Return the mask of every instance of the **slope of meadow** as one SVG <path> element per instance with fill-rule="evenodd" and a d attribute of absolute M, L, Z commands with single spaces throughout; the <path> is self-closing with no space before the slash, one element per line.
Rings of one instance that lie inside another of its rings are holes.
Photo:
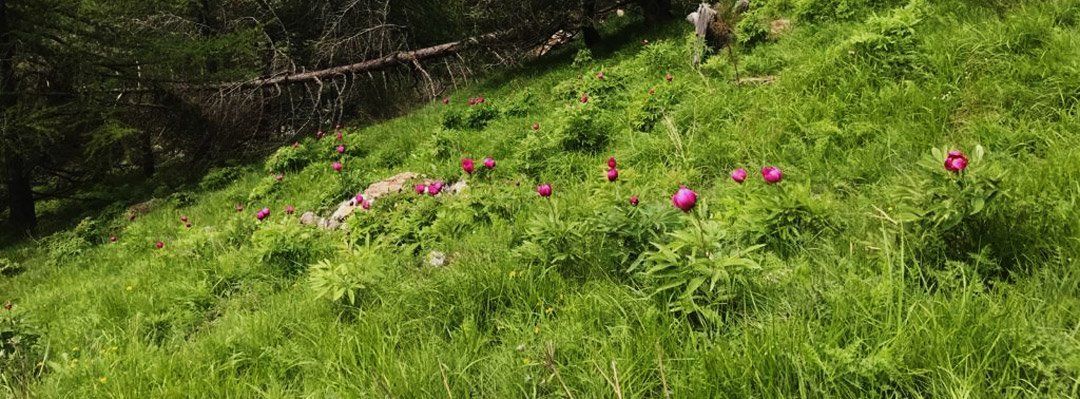
<path fill-rule="evenodd" d="M 566 53 L 525 69 L 503 73 L 398 119 L 344 133 L 344 154 L 333 134 L 284 147 L 260 165 L 214 170 L 198 186 L 153 202 L 145 216 L 89 218 L 73 230 L 1 250 L 0 300 L 14 304 L 0 313 L 2 392 L 43 397 L 614 397 L 760 397 L 1080 397 L 1080 235 L 1080 1 L 1066 0 L 1030 2 L 802 0 L 760 3 L 738 27 L 743 36 L 740 76 L 775 77 L 773 82 L 736 85 L 728 56 L 713 55 L 698 72 L 688 66 L 690 49 L 685 22 L 637 37 L 635 22 L 611 21 L 612 51 Z M 373 200 L 371 209 L 348 218 L 345 230 L 329 232 L 299 224 L 301 212 L 323 213 L 370 184 L 405 170 L 450 183 L 464 179 L 469 186 L 458 195 L 420 196 L 411 190 Z M 696 207 L 686 214 L 672 206 L 671 196 L 682 184 L 697 192 Z M 942 167 L 948 151 L 961 150 L 970 162 L 960 173 Z M 783 181 L 767 185 L 759 171 L 765 165 L 782 169 Z M 780 17 L 791 20 L 791 30 L 772 35 L 769 24 Z M 467 177 L 459 164 L 466 156 L 476 160 L 477 172 Z M 618 181 L 605 179 L 611 156 L 617 160 Z M 741 185 L 729 176 L 739 167 L 750 173 Z M 446 254 L 445 266 L 428 265 L 433 252 Z M 536 195 L 540 183 L 551 183 L 551 198 Z M 492 171 L 480 165 L 486 155 L 498 162 Z M 263 221 L 254 216 L 263 206 L 272 212 Z"/>

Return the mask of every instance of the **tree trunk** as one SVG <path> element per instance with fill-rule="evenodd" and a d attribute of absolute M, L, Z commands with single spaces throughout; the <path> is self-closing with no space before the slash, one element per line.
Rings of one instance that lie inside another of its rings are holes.
<path fill-rule="evenodd" d="M 149 132 L 145 132 L 140 135 L 139 152 L 139 165 L 145 178 L 151 178 L 155 172 L 155 157 L 153 151 L 153 143 L 151 134 Z"/>
<path fill-rule="evenodd" d="M 37 225 L 35 203 L 31 185 L 25 169 L 23 159 L 13 154 L 8 154 L 5 167 L 6 175 L 6 184 L 9 197 L 10 223 L 18 232 L 29 232 Z"/>
<path fill-rule="evenodd" d="M 596 4 L 595 0 L 581 0 L 581 20 L 580 29 L 582 33 L 584 42 L 587 47 L 591 49 L 595 48 L 601 42 L 600 34 L 596 28 L 593 20 L 596 13 Z"/>
<path fill-rule="evenodd" d="M 19 232 L 29 232 L 36 224 L 36 214 L 32 189 L 25 160 L 14 148 L 8 148 L 4 153 L 0 153 L 0 157 L 4 162 L 5 182 L 9 197 L 10 223 Z M 11 30 L 6 0 L 0 0 L 0 113 L 6 114 L 17 102 L 15 91 L 16 87 L 14 68 L 15 43 Z"/>
<path fill-rule="evenodd" d="M 671 9 L 672 5 L 671 0 L 638 0 L 638 2 L 644 11 L 646 24 L 651 28 L 672 18 Z"/>

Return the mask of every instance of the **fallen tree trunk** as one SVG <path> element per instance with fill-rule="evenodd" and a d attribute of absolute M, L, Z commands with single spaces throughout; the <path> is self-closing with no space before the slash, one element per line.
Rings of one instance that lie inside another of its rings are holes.
<path fill-rule="evenodd" d="M 455 54 L 473 46 L 496 41 L 508 33 L 506 32 L 497 32 L 482 35 L 454 42 L 446 43 L 411 51 L 403 51 L 390 54 L 377 58 L 356 63 L 319 70 L 257 79 L 238 83 L 234 82 L 197 87 L 199 89 L 213 89 L 258 87 L 290 83 L 299 83 L 324 79 L 347 74 L 374 71 L 397 65 L 406 65 L 432 58 L 436 58 Z"/>

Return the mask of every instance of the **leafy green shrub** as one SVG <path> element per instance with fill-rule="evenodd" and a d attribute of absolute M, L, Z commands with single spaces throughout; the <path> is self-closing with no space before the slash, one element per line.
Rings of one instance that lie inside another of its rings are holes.
<path fill-rule="evenodd" d="M 556 134 L 560 147 L 564 150 L 591 153 L 597 153 L 605 149 L 609 143 L 614 132 L 614 124 L 606 114 L 592 107 L 573 106 L 564 109 Z"/>
<path fill-rule="evenodd" d="M 681 87 L 677 85 L 661 85 L 653 90 L 652 94 L 649 94 L 638 101 L 630 107 L 630 122 L 633 129 L 642 132 L 651 132 L 658 122 L 674 108 L 680 102 L 680 95 L 683 91 Z"/>
<path fill-rule="evenodd" d="M 375 294 L 377 287 L 376 282 L 380 280 L 382 270 L 393 264 L 390 257 L 380 247 L 366 246 L 350 251 L 347 256 L 339 258 L 321 260 L 312 267 L 309 278 L 311 286 L 318 298 L 323 298 L 345 305 L 354 306 Z"/>
<path fill-rule="evenodd" d="M 316 155 L 312 149 L 310 143 L 305 143 L 295 147 L 290 145 L 281 147 L 267 158 L 265 162 L 265 170 L 269 173 L 276 173 L 301 170 L 316 159 Z"/>
<path fill-rule="evenodd" d="M 585 47 L 578 50 L 575 54 L 574 60 L 572 62 L 572 67 L 576 69 L 586 68 L 591 65 L 594 61 L 592 53 L 589 48 Z"/>
<path fill-rule="evenodd" d="M 670 242 L 656 245 L 655 250 L 644 254 L 635 269 L 640 271 L 644 280 L 657 298 L 664 302 L 670 311 L 701 323 L 723 324 L 724 315 L 737 304 L 745 302 L 754 291 L 761 268 L 759 264 L 750 257 L 762 245 L 740 246 L 733 237 L 729 237 L 726 229 L 717 221 L 705 220 L 694 223 L 683 229 L 670 233 Z"/>
<path fill-rule="evenodd" d="M 820 22 L 838 20 L 850 20 L 875 9 L 893 6 L 899 2 L 895 0 L 797 0 L 795 7 L 795 12 L 798 17 L 806 21 L 815 22 Z"/>
<path fill-rule="evenodd" d="M 449 108 L 443 115 L 442 124 L 444 128 L 451 129 L 483 130 L 490 122 L 500 117 L 500 112 L 496 107 L 485 103 L 476 104 L 463 109 L 457 107 Z"/>
<path fill-rule="evenodd" d="M 44 372 L 45 366 L 41 362 L 47 360 L 43 353 L 41 334 L 33 324 L 16 310 L 10 310 L 0 309 L 0 385 L 4 386 L 16 393 L 24 393 L 31 383 Z"/>
<path fill-rule="evenodd" d="M 767 195 L 760 198 L 752 207 L 756 216 L 753 227 L 756 242 L 784 257 L 793 255 L 806 245 L 819 240 L 823 236 L 836 230 L 837 226 L 830 217 L 831 212 L 823 202 L 812 194 L 807 186 L 788 184 L 780 187 L 776 195 Z"/>
<path fill-rule="evenodd" d="M 197 195 L 189 191 L 177 191 L 177 192 L 170 194 L 167 200 L 178 208 L 187 207 L 192 205 L 196 203 L 197 199 Z"/>
<path fill-rule="evenodd" d="M 768 40 L 770 32 L 769 21 L 761 12 L 762 8 L 754 8 L 742 16 L 735 26 L 736 37 L 735 38 L 739 44 L 749 49 Z"/>
<path fill-rule="evenodd" d="M 558 144 L 551 136 L 551 134 L 545 131 L 539 132 L 531 132 L 518 143 L 515 152 L 515 157 L 518 161 L 518 169 L 523 173 L 532 178 L 540 178 L 542 174 L 546 169 L 549 155 L 558 151 Z"/>
<path fill-rule="evenodd" d="M 248 196 L 248 202 L 254 202 L 268 200 L 278 190 L 281 185 L 273 176 L 267 176 L 262 179 L 251 191 Z"/>
<path fill-rule="evenodd" d="M 682 46 L 680 42 L 672 40 L 665 40 L 652 43 L 645 47 L 637 56 L 641 64 L 651 72 L 660 71 L 664 71 L 674 69 L 687 63 L 690 58 L 690 46 Z M 691 32 L 690 37 L 694 37 Z"/>
<path fill-rule="evenodd" d="M 274 272 L 290 277 L 303 273 L 312 262 L 328 255 L 333 247 L 329 238 L 316 229 L 305 227 L 292 220 L 282 223 L 272 223 L 254 232 L 251 239 L 255 254 L 260 262 L 271 267 Z"/>
<path fill-rule="evenodd" d="M 527 116 L 532 110 L 536 109 L 538 99 L 534 92 L 528 89 L 525 89 L 519 93 L 511 100 L 507 104 L 503 109 L 502 113 L 508 116 L 517 117 Z"/>
<path fill-rule="evenodd" d="M 346 222 L 355 242 L 364 243 L 371 241 L 377 241 L 389 246 L 398 247 L 402 252 L 411 253 L 418 253 L 422 246 L 423 237 L 422 231 L 433 224 L 437 217 L 437 212 L 440 206 L 440 199 L 430 197 L 405 194 L 396 194 L 382 197 L 373 203 L 370 212 L 359 212 L 355 214 Z"/>
<path fill-rule="evenodd" d="M 587 230 L 589 225 L 583 221 L 560 217 L 556 212 L 540 212 L 528 221 L 525 228 L 524 241 L 515 251 L 515 255 L 525 262 L 546 267 L 554 267 L 561 273 L 565 275 L 579 275 L 591 249 L 587 244 L 587 238 L 591 232 Z"/>
<path fill-rule="evenodd" d="M 1014 194 L 1002 187 L 1003 172 L 992 162 L 985 162 L 985 150 L 979 145 L 972 155 L 969 168 L 959 174 L 945 171 L 941 166 L 946 150 L 936 149 L 920 163 L 920 169 L 911 175 L 899 194 L 898 212 L 906 247 L 922 267 L 939 270 L 948 261 L 968 262 L 977 261 L 985 265 L 979 270 L 984 278 L 1007 277 L 1021 260 L 1040 256 L 1039 250 L 1043 232 L 1049 227 L 1042 224 L 1037 216 L 1032 214 Z"/>
<path fill-rule="evenodd" d="M 644 204 L 639 206 L 621 206 L 608 208 L 594 214 L 588 223 L 593 226 L 590 230 L 596 230 L 606 237 L 604 250 L 618 257 L 617 264 L 625 266 L 627 270 L 617 270 L 624 273 L 638 260 L 641 255 L 646 253 L 654 247 L 654 243 L 663 242 L 666 238 L 667 232 L 674 228 L 678 223 L 678 212 L 669 206 L 657 204 L 649 206 Z"/>
<path fill-rule="evenodd" d="M 919 49 L 920 42 L 916 33 L 916 28 L 922 21 L 922 9 L 916 1 L 907 6 L 899 8 L 886 16 L 876 16 L 869 18 L 864 28 L 839 45 L 838 54 L 851 65 L 869 67 L 882 76 L 902 77 L 917 70 L 920 64 L 921 56 Z"/>
<path fill-rule="evenodd" d="M 241 177 L 243 170 L 238 167 L 223 167 L 211 169 L 201 180 L 200 188 L 207 190 L 215 190 L 225 187 L 234 182 Z"/>
<path fill-rule="evenodd" d="M 66 263 L 77 262 L 84 252 L 91 248 L 94 243 L 100 243 L 102 239 L 98 230 L 99 224 L 94 219 L 84 218 L 75 228 L 53 234 L 42 241 L 50 265 L 57 266 Z"/>

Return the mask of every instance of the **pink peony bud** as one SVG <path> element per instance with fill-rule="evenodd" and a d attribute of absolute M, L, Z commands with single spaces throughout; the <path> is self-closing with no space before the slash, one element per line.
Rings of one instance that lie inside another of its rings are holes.
<path fill-rule="evenodd" d="M 546 198 L 551 196 L 552 194 L 552 186 L 549 184 L 545 183 L 540 185 L 536 188 L 537 193 L 542 197 Z"/>
<path fill-rule="evenodd" d="M 491 157 L 486 157 L 483 161 L 483 165 L 488 169 L 494 169 L 496 165 L 496 164 L 495 160 Z"/>
<path fill-rule="evenodd" d="M 665 76 L 665 80 L 668 82 L 671 82 L 673 79 L 674 78 L 672 74 L 671 73 L 667 73 Z"/>
<path fill-rule="evenodd" d="M 684 186 L 682 186 L 671 198 L 673 206 L 685 212 L 688 212 L 692 210 L 696 204 L 697 198 L 697 193 Z"/>
<path fill-rule="evenodd" d="M 343 132 L 338 131 L 336 134 L 336 141 L 343 141 Z M 338 147 L 342 149 L 340 150 L 339 151 L 339 152 L 343 152 L 343 147 Z"/>
<path fill-rule="evenodd" d="M 655 94 L 655 88 L 651 88 L 648 90 L 648 94 L 651 95 Z"/>
<path fill-rule="evenodd" d="M 630 197 L 629 201 L 632 206 L 637 206 L 639 203 L 639 199 L 637 195 L 634 195 Z"/>
<path fill-rule="evenodd" d="M 605 78 L 605 76 L 603 72 L 601 71 L 596 74 L 596 78 L 600 80 L 604 80 Z"/>
<path fill-rule="evenodd" d="M 299 142 L 294 141 L 294 143 L 292 145 L 293 148 L 298 148 L 300 146 Z"/>
<path fill-rule="evenodd" d="M 434 196 L 440 194 L 442 188 L 444 184 L 442 181 L 436 181 L 428 185 L 427 189 L 429 196 Z"/>
<path fill-rule="evenodd" d="M 959 150 L 954 150 L 949 152 L 944 162 L 944 166 L 947 171 L 958 173 L 966 169 L 969 162 L 968 158 Z"/>
<path fill-rule="evenodd" d="M 783 177 L 782 171 L 778 168 L 773 166 L 767 166 L 762 168 L 761 173 L 765 181 L 770 184 L 773 184 L 781 181 Z"/>
<path fill-rule="evenodd" d="M 533 123 L 532 126 L 532 130 L 536 131 L 540 130 L 540 124 L 538 123 Z"/>
<path fill-rule="evenodd" d="M 321 140 L 324 136 L 325 134 L 323 131 L 319 130 L 316 134 L 315 136 L 317 140 Z"/>
<path fill-rule="evenodd" d="M 284 175 L 285 174 L 278 174 L 276 175 L 275 176 L 275 180 L 279 182 L 283 181 Z"/>
<path fill-rule="evenodd" d="M 617 167 L 617 163 L 615 157 L 611 156 L 607 161 L 607 164 L 611 170 Z"/>
<path fill-rule="evenodd" d="M 183 216 L 183 214 L 180 218 L 180 221 L 184 223 L 187 223 L 188 221 L 189 220 L 187 216 Z"/>
<path fill-rule="evenodd" d="M 361 204 L 362 209 L 367 210 L 369 210 L 371 206 L 371 204 L 370 202 L 365 200 Z"/>
<path fill-rule="evenodd" d="M 117 242 L 118 238 L 115 236 L 110 236 L 109 241 L 112 242 Z"/>
<path fill-rule="evenodd" d="M 619 175 L 617 169 L 612 168 L 608 170 L 606 175 L 609 182 L 613 182 L 617 180 Z"/>
<path fill-rule="evenodd" d="M 284 213 L 288 215 L 291 215 L 295 213 L 295 207 L 292 205 L 287 205 L 284 209 Z"/>
<path fill-rule="evenodd" d="M 163 241 L 158 241 L 155 243 L 155 247 L 159 249 L 163 248 L 165 244 L 164 243 Z"/>
<path fill-rule="evenodd" d="M 443 104 L 446 105 L 450 103 L 450 99 L 449 97 L 445 97 L 442 101 Z"/>
<path fill-rule="evenodd" d="M 583 94 L 580 98 L 580 102 L 584 104 L 589 102 L 589 98 L 587 94 Z"/>
<path fill-rule="evenodd" d="M 739 168 L 733 171 L 732 171 L 730 175 L 733 180 L 738 183 L 743 183 L 748 175 L 747 171 L 743 168 Z"/>
<path fill-rule="evenodd" d="M 473 173 L 475 169 L 475 165 L 474 161 L 470 158 L 464 158 L 461 162 L 461 167 L 467 174 L 471 174 Z"/>
<path fill-rule="evenodd" d="M 343 168 L 343 165 L 340 163 L 342 162 L 333 162 L 332 165 L 332 169 L 337 172 L 341 172 Z"/>
<path fill-rule="evenodd" d="M 3 306 L 4 309 L 9 311 L 13 308 L 13 304 L 9 301 L 6 301 Z"/>
<path fill-rule="evenodd" d="M 234 208 L 236 211 L 237 212 L 241 212 L 244 210 L 244 206 L 241 204 L 236 204 Z"/>
<path fill-rule="evenodd" d="M 423 184 L 416 184 L 414 187 L 415 192 L 420 195 L 422 195 L 426 192 L 427 188 L 427 186 Z"/>
<path fill-rule="evenodd" d="M 345 147 L 344 145 L 340 145 L 336 147 L 336 149 L 337 153 L 341 154 L 345 153 Z"/>

